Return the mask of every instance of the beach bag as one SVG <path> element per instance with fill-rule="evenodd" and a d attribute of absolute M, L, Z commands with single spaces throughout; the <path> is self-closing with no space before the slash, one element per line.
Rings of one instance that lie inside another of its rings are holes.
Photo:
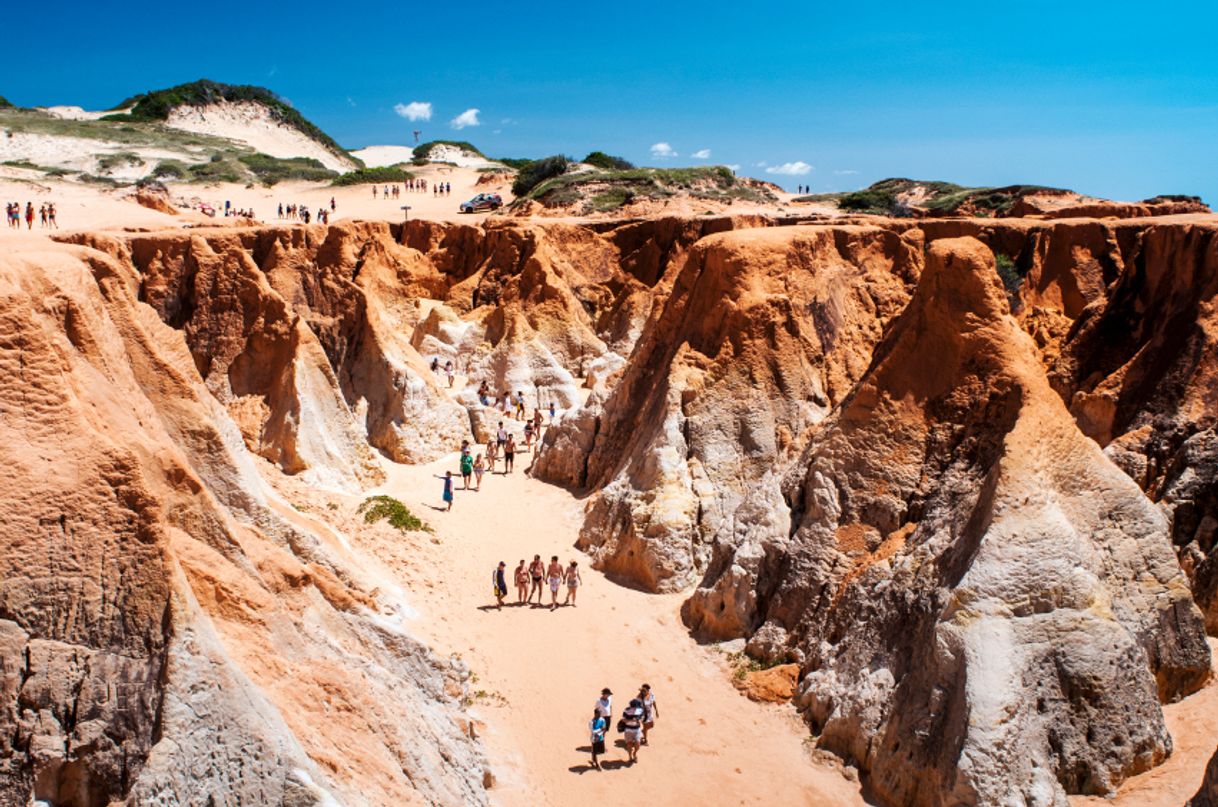
<path fill-rule="evenodd" d="M 619 733 L 624 733 L 626 729 L 626 724 L 624 719 L 619 719 L 616 725 L 616 728 Z"/>

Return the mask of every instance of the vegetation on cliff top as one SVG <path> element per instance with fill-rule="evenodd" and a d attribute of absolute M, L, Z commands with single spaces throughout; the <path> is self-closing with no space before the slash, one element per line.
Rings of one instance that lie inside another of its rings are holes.
<path fill-rule="evenodd" d="M 413 174 L 404 168 L 402 164 L 397 164 L 392 166 L 364 168 L 342 174 L 334 179 L 332 184 L 336 186 L 347 186 L 361 184 L 367 184 L 393 182 L 403 182 L 412 178 Z"/>
<path fill-rule="evenodd" d="M 625 170 L 581 170 L 552 176 L 541 181 L 522 195 L 550 207 L 583 204 L 585 212 L 611 212 L 635 201 L 670 198 L 682 194 L 697 199 L 727 203 L 737 200 L 760 202 L 773 201 L 773 195 L 757 182 L 737 178 L 726 166 L 699 166 L 684 168 L 636 168 Z"/>
<path fill-rule="evenodd" d="M 875 183 L 867 188 L 854 192 L 810 195 L 799 197 L 800 201 L 833 201 L 844 211 L 903 217 L 912 215 L 919 209 L 942 215 L 965 214 L 982 216 L 1001 216 L 1007 214 L 1020 197 L 1039 192 L 1070 193 L 1064 190 L 1035 185 L 1014 185 L 1002 187 L 968 187 L 941 181 L 923 181 L 900 178 L 890 178 Z"/>
<path fill-rule="evenodd" d="M 296 129 L 334 154 L 355 160 L 331 138 L 289 104 L 271 91 L 264 88 L 251 85 L 230 85 L 202 79 L 166 89 L 151 91 L 126 99 L 114 109 L 119 110 L 129 108 L 129 112 L 107 115 L 101 120 L 158 122 L 167 120 L 174 109 L 184 106 L 204 106 L 225 102 L 252 102 L 263 106 L 275 120 Z"/>
<path fill-rule="evenodd" d="M 0 109 L 5 109 L 14 108 L 14 105 L 10 102 L 4 97 L 0 95 Z"/>

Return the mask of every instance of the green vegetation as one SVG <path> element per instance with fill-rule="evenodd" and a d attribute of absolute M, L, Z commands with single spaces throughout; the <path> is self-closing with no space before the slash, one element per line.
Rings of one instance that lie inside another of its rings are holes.
<path fill-rule="evenodd" d="M 1017 312 L 1020 304 L 1020 292 L 1024 279 L 1025 273 L 1019 269 L 1015 262 L 1010 256 L 1000 253 L 995 253 L 995 259 L 996 269 L 1006 291 L 1012 312 Z"/>
<path fill-rule="evenodd" d="M 410 531 L 419 531 L 432 532 L 431 527 L 410 512 L 408 508 L 399 501 L 391 497 L 383 495 L 378 495 L 367 498 L 356 511 L 363 514 L 366 523 L 374 523 L 380 520 L 387 520 L 391 526 L 403 532 Z"/>
<path fill-rule="evenodd" d="M 876 183 L 863 190 L 848 193 L 822 194 L 799 197 L 799 201 L 823 201 L 836 202 L 839 208 L 845 211 L 894 216 L 911 216 L 921 209 L 933 215 L 968 215 L 985 217 L 1007 215 L 1022 196 L 1039 192 L 1063 192 L 1056 189 L 1033 185 L 1016 185 L 1001 187 L 967 187 L 940 181 L 921 181 L 892 177 Z M 908 198 L 907 202 L 900 202 L 902 196 Z"/>
<path fill-rule="evenodd" d="M 512 188 L 513 194 L 519 197 L 525 196 L 540 184 L 550 179 L 565 174 L 571 162 L 563 155 L 554 155 L 539 160 L 533 161 L 519 168 L 518 173 Z"/>
<path fill-rule="evenodd" d="M 39 166 L 25 159 L 20 159 L 16 160 L 10 160 L 0 163 L 5 166 L 28 169 L 40 170 Z"/>
<path fill-rule="evenodd" d="M 212 159 L 205 163 L 193 165 L 188 167 L 190 181 L 195 181 L 207 183 L 240 183 L 249 181 L 249 175 L 243 164 L 238 160 L 224 157 L 220 155 L 213 155 Z"/>
<path fill-rule="evenodd" d="M 496 161 L 512 169 L 519 170 L 536 161 L 529 158 L 497 158 Z"/>
<path fill-rule="evenodd" d="M 0 97 L 0 109 L 9 109 L 14 108 L 14 105 L 1 95 Z"/>
<path fill-rule="evenodd" d="M 371 184 L 391 182 L 402 182 L 414 176 L 399 164 L 394 166 L 370 168 L 362 168 L 337 176 L 331 183 L 336 186 L 346 186 L 362 184 Z"/>
<path fill-rule="evenodd" d="M 223 102 L 255 102 L 265 107 L 273 118 L 301 132 L 336 155 L 350 158 L 346 151 L 320 129 L 305 118 L 289 104 L 267 89 L 250 85 L 230 85 L 203 79 L 162 90 L 151 91 L 125 100 L 118 108 L 131 107 L 130 112 L 103 116 L 102 121 L 166 121 L 173 110 L 182 106 L 203 106 Z"/>
<path fill-rule="evenodd" d="M 611 212 L 637 199 L 664 199 L 683 193 L 697 199 L 729 203 L 734 200 L 769 201 L 773 199 L 769 192 L 735 176 L 731 170 L 722 165 L 665 169 L 643 168 L 615 171 L 595 170 L 564 173 L 544 180 L 522 195 L 550 206 L 569 205 L 584 202 L 588 212 Z M 526 168 L 518 178 L 517 182 L 529 172 Z"/>
<path fill-rule="evenodd" d="M 584 158 L 583 162 L 605 170 L 630 170 L 635 168 L 636 166 L 625 159 L 607 154 L 601 151 L 593 151 Z"/>
<path fill-rule="evenodd" d="M 481 151 L 467 141 L 436 140 L 423 143 L 413 148 L 412 162 L 417 165 L 425 164 L 429 161 L 432 150 L 437 147 L 445 145 L 455 147 L 471 153 L 480 157 L 485 157 Z"/>
<path fill-rule="evenodd" d="M 143 164 L 143 160 L 137 155 L 131 152 L 121 152 L 102 156 L 98 160 L 98 170 L 106 174 L 111 173 L 114 169 L 127 166 L 137 166 Z"/>
<path fill-rule="evenodd" d="M 321 181 L 337 176 L 336 172 L 329 170 L 318 160 L 311 158 L 277 158 L 261 153 L 243 155 L 238 158 L 264 185 L 271 186 L 281 181 L 290 180 Z"/>
<path fill-rule="evenodd" d="M 160 161 L 153 170 L 150 176 L 156 179 L 170 179 L 185 180 L 191 177 L 190 167 L 181 161 L 169 159 Z"/>
<path fill-rule="evenodd" d="M 733 669 L 733 676 L 736 680 L 743 681 L 749 673 L 767 670 L 786 662 L 782 659 L 771 661 L 760 661 L 749 656 L 742 651 L 728 654 L 728 660 Z"/>

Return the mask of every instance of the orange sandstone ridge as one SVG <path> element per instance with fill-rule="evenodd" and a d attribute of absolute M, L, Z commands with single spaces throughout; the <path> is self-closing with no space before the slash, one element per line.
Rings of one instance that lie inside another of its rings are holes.
<path fill-rule="evenodd" d="M 886 220 L 809 224 L 754 215 L 588 222 L 380 223 L 81 234 L 0 256 L 1 496 L 8 517 L 0 530 L 0 803 L 180 802 L 212 795 L 250 803 L 485 803 L 493 776 L 467 713 L 468 668 L 433 655 L 402 623 L 412 595 L 355 552 L 322 511 L 304 518 L 285 502 L 275 480 L 357 496 L 384 480 L 383 462 L 424 463 L 447 455 L 464 439 L 487 440 L 500 416 L 472 391 L 526 390 L 530 405 L 562 410 L 529 471 L 588 496 L 578 546 L 617 581 L 656 592 L 684 592 L 683 621 L 699 639 L 746 639 L 749 654 L 796 677 L 794 700 L 821 745 L 859 768 L 882 804 L 1065 804 L 1068 794 L 1110 794 L 1172 753 L 1162 706 L 1206 684 L 1218 611 L 1213 295 L 1218 291 L 1218 221 L 1209 216 L 1091 220 Z M 451 392 L 427 368 L 433 358 L 456 361 L 467 385 Z"/>

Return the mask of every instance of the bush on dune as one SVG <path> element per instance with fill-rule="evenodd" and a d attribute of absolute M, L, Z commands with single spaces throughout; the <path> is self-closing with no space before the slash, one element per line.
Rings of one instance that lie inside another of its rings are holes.
<path fill-rule="evenodd" d="M 264 185 L 269 186 L 287 180 L 322 181 L 336 177 L 336 172 L 329 170 L 318 160 L 311 158 L 277 158 L 261 153 L 243 155 L 238 158 Z"/>
<path fill-rule="evenodd" d="M 426 142 L 414 147 L 413 152 L 412 162 L 417 165 L 425 164 L 430 160 L 432 151 L 441 146 L 448 146 L 456 148 L 480 157 L 485 157 L 481 151 L 467 141 L 436 140 Z"/>
<path fill-rule="evenodd" d="M 584 158 L 583 162 L 605 170 L 630 170 L 635 168 L 635 165 L 623 158 L 607 154 L 601 151 L 593 151 Z"/>
<path fill-rule="evenodd" d="M 517 177 L 513 184 L 512 191 L 515 196 L 521 197 L 527 194 L 541 183 L 565 173 L 571 163 L 565 156 L 555 155 L 534 161 L 519 169 Z"/>

